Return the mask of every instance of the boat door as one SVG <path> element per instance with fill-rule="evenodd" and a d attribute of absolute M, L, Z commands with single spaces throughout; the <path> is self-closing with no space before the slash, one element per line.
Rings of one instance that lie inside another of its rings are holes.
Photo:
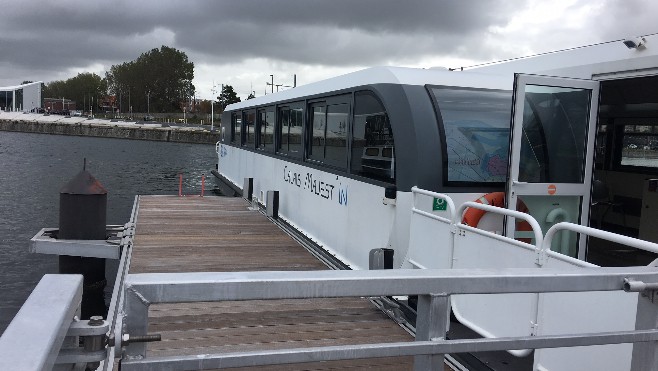
<path fill-rule="evenodd" d="M 509 208 L 529 213 L 538 221 L 544 233 L 555 223 L 565 221 L 588 226 L 595 137 L 598 107 L 599 81 L 516 74 L 514 85 L 514 98 L 512 110 L 512 132 L 507 189 L 507 204 Z M 584 237 L 578 242 L 576 235 L 569 232 L 560 232 L 566 234 L 555 240 L 552 250 L 573 257 L 585 259 Z M 506 235 L 530 241 L 527 225 L 509 219 L 506 223 Z"/>

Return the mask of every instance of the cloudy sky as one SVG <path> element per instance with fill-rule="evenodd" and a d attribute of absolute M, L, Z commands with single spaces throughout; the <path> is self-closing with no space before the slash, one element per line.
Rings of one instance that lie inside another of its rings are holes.
<path fill-rule="evenodd" d="M 272 73 L 276 84 L 292 85 L 294 73 L 300 85 L 371 66 L 384 65 L 419 67 L 456 67 L 562 49 L 658 32 L 658 0 L 365 0 L 185 0 L 129 0 L 99 1 L 67 0 L 49 1 L 27 0 L 0 0 L 0 86 L 16 85 L 25 80 L 50 82 L 75 76 L 78 72 L 93 72 L 103 76 L 111 65 L 136 59 L 142 52 L 165 45 L 184 51 L 195 65 L 195 86 L 199 97 L 210 98 L 212 83 L 232 85 L 243 99 L 252 91 L 262 96 Z"/>

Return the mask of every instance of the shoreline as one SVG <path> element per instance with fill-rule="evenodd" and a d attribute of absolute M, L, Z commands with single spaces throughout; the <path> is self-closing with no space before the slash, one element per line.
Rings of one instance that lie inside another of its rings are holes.
<path fill-rule="evenodd" d="M 101 119 L 89 119 L 82 117 L 47 116 L 30 114 L 24 117 L 3 118 L 0 113 L 0 131 L 61 135 L 98 137 L 124 139 L 172 142 L 206 144 L 215 144 L 220 138 L 220 133 L 199 128 L 177 127 L 163 127 L 158 123 L 143 123 L 116 121 Z M 58 121 L 45 121 L 53 118 Z"/>

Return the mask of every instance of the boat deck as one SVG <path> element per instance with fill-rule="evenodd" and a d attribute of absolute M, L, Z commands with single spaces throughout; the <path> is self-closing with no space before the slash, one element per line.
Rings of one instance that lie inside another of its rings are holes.
<path fill-rule="evenodd" d="M 364 298 L 339 298 L 333 299 L 287 300 L 171 304 L 153 304 L 149 310 L 149 332 L 162 334 L 162 341 L 148 344 L 148 355 L 182 355 L 383 342 L 414 341 L 413 337 Z M 140 196 L 137 225 L 129 273 L 228 271 L 311 270 L 329 269 L 260 212 L 247 209 L 249 204 L 241 198 L 212 197 Z M 413 368 L 413 357 L 400 357 L 290 365 L 244 368 L 256 370 L 325 370 L 348 369 L 409 370 Z"/>

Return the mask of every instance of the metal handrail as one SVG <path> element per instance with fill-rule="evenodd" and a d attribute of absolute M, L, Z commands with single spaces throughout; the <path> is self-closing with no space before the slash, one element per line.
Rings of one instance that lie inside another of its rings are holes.
<path fill-rule="evenodd" d="M 461 218 L 466 208 L 474 208 L 493 213 L 500 214 L 524 220 L 529 223 L 534 234 L 535 244 L 538 249 L 542 244 L 544 239 L 541 228 L 536 220 L 528 214 L 521 212 L 475 202 L 466 202 L 460 206 L 457 213 L 454 217 L 454 222 L 457 226 L 462 225 Z"/>
<path fill-rule="evenodd" d="M 0 370 L 49 370 L 53 368 L 74 316 L 78 310 L 82 299 L 83 283 L 83 275 L 63 275 L 45 274 L 0 338 Z"/>
<path fill-rule="evenodd" d="M 432 336 L 425 338 L 417 336 L 415 343 L 382 343 L 238 353 L 164 357 L 145 357 L 145 349 L 128 345 L 121 367 L 126 370 L 153 370 L 165 367 L 188 367 L 193 361 L 195 369 L 257 365 L 297 363 L 310 360 L 319 361 L 380 357 L 384 351 L 386 356 L 415 356 L 417 361 L 452 353 L 529 348 L 543 348 L 657 341 L 658 329 L 645 330 L 515 337 L 508 338 L 444 340 L 443 335 L 448 314 L 449 294 L 496 294 L 500 293 L 622 291 L 630 278 L 649 284 L 658 283 L 658 270 L 654 267 L 616 267 L 581 270 L 541 269 L 525 268 L 509 269 L 377 270 L 365 271 L 361 270 L 281 272 L 251 272 L 144 274 L 129 275 L 126 284 L 127 332 L 140 333 L 148 327 L 148 305 L 159 303 L 240 300 L 259 300 L 334 297 L 385 296 L 406 294 L 419 296 L 418 319 Z"/>
<path fill-rule="evenodd" d="M 110 326 L 109 337 L 114 338 L 117 334 L 121 336 L 121 331 L 116 329 L 121 327 L 120 309 L 124 298 L 124 281 L 128 273 L 131 260 L 133 239 L 138 215 L 140 197 L 138 194 L 135 198 L 129 222 L 125 226 L 124 233 L 126 233 L 122 238 L 122 243 L 123 248 L 113 290 L 108 313 L 107 320 Z M 107 347 L 107 356 L 102 367 L 103 371 L 111 370 L 113 366 L 113 362 L 115 354 L 115 347 Z"/>
<path fill-rule="evenodd" d="M 447 195 L 426 190 L 421 189 L 415 186 L 411 190 L 413 195 L 412 212 L 422 215 L 426 217 L 444 222 L 450 223 L 453 219 L 455 214 L 455 205 L 452 199 Z M 448 218 L 444 217 L 421 210 L 416 208 L 416 194 L 426 195 L 425 196 L 437 198 L 445 200 L 447 204 L 447 210 L 449 214 Z"/>
<path fill-rule="evenodd" d="M 641 250 L 658 254 L 658 244 L 610 232 L 579 225 L 567 222 L 561 222 L 554 225 L 547 231 L 541 248 L 543 252 L 550 250 L 553 238 L 559 231 L 566 230 L 590 236 L 636 248 Z"/>

